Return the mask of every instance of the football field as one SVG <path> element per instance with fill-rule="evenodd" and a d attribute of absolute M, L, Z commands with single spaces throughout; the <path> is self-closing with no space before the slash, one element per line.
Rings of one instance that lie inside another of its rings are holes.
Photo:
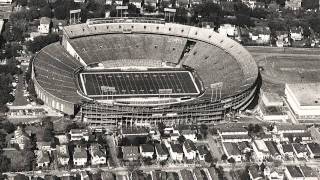
<path fill-rule="evenodd" d="M 187 71 L 145 71 L 139 72 L 133 71 L 135 72 L 85 72 L 80 74 L 82 88 L 85 94 L 90 97 L 117 96 L 129 96 L 136 97 L 147 96 L 149 97 L 162 95 L 167 96 L 180 96 L 197 95 L 199 94 L 199 90 L 195 83 L 191 73 Z"/>

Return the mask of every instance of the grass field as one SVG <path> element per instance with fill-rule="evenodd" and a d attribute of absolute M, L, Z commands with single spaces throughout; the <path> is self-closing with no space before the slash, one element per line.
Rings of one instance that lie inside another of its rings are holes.
<path fill-rule="evenodd" d="M 90 97 L 113 96 L 159 96 L 159 94 L 164 95 L 179 95 L 183 96 L 190 95 L 197 95 L 199 91 L 193 80 L 191 73 L 187 71 L 144 71 L 142 72 L 106 72 L 96 73 L 98 72 L 83 73 L 80 75 L 83 89 L 85 93 Z"/>
<path fill-rule="evenodd" d="M 266 81 L 277 84 L 294 83 L 318 82 L 320 82 L 320 57 L 312 56 L 276 56 L 272 57 L 268 57 L 264 60 L 259 61 L 257 64 L 265 69 L 261 72 L 264 81 Z"/>

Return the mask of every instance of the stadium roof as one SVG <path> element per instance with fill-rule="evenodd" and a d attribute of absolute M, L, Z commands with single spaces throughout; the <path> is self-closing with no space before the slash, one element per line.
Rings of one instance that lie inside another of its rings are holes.
<path fill-rule="evenodd" d="M 320 83 L 298 83 L 296 84 L 286 84 L 286 88 L 291 91 L 293 95 L 301 106 L 320 106 L 320 90 L 319 92 L 320 87 Z"/>

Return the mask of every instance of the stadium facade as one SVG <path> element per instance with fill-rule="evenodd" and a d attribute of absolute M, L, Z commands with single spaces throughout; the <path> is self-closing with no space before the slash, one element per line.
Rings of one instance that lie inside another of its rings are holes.
<path fill-rule="evenodd" d="M 142 125 L 151 126 L 163 121 L 167 125 L 178 124 L 211 124 L 224 118 L 225 112 L 234 111 L 246 108 L 254 98 L 257 90 L 257 83 L 258 71 L 257 66 L 251 55 L 241 45 L 230 39 L 220 35 L 210 29 L 167 23 L 154 19 L 92 19 L 83 24 L 72 25 L 64 27 L 62 42 L 50 44 L 37 53 L 33 61 L 32 77 L 37 95 L 49 106 L 68 115 L 76 115 L 93 128 L 115 128 L 120 125 Z"/>

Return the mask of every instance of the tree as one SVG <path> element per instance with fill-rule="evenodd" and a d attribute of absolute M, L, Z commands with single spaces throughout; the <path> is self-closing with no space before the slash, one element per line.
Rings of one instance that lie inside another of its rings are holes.
<path fill-rule="evenodd" d="M 47 1 L 45 0 L 30 0 L 32 1 L 27 1 L 29 2 L 28 5 L 30 7 L 40 8 L 46 6 L 47 5 Z"/>
<path fill-rule="evenodd" d="M 207 137 L 208 131 L 208 126 L 204 124 L 201 124 L 200 128 L 200 132 L 206 140 Z"/>
<path fill-rule="evenodd" d="M 264 170 L 266 167 L 264 163 L 261 163 L 260 168 L 261 171 L 264 172 Z"/>
<path fill-rule="evenodd" d="M 155 7 L 153 6 L 149 3 L 148 3 L 144 5 L 145 10 L 148 12 L 150 12 L 150 13 L 155 11 Z"/>
<path fill-rule="evenodd" d="M 180 135 L 178 139 L 178 141 L 181 145 L 182 144 L 185 142 L 186 138 L 182 135 Z"/>
<path fill-rule="evenodd" d="M 69 18 L 68 17 L 68 10 L 65 6 L 61 5 L 59 6 L 57 6 L 54 10 L 54 17 L 56 17 L 56 18 L 61 20 Z"/>
<path fill-rule="evenodd" d="M 227 155 L 225 154 L 224 153 L 221 157 L 221 160 L 224 161 L 228 159 Z"/>
<path fill-rule="evenodd" d="M 262 128 L 259 124 L 255 124 L 254 128 L 254 132 L 257 133 L 259 133 L 262 129 Z"/>
<path fill-rule="evenodd" d="M 59 35 L 57 34 L 49 34 L 46 36 L 41 36 L 35 37 L 33 41 L 31 41 L 27 42 L 27 46 L 28 50 L 32 52 L 33 53 L 40 51 L 42 48 L 52 43 L 59 41 Z"/>
<path fill-rule="evenodd" d="M 231 158 L 228 159 L 228 162 L 234 164 L 235 163 L 235 159 L 231 157 Z"/>
<path fill-rule="evenodd" d="M 25 6 L 27 6 L 28 2 L 28 0 L 18 0 L 16 1 L 18 5 Z"/>
<path fill-rule="evenodd" d="M 51 13 L 51 9 L 49 5 L 47 5 L 45 6 L 40 9 L 40 16 L 42 17 L 46 17 L 51 18 L 52 14 Z"/>
<path fill-rule="evenodd" d="M 6 121 L 2 123 L 2 128 L 9 134 L 13 133 L 16 129 L 15 125 L 8 121 Z"/>

